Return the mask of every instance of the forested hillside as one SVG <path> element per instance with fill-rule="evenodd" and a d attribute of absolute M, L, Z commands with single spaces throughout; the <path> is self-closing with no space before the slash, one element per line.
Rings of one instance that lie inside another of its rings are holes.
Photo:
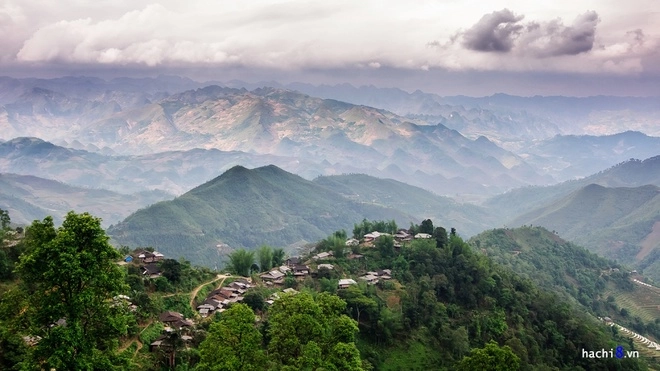
<path fill-rule="evenodd" d="M 633 346 L 583 309 L 475 251 L 452 230 L 448 233 L 428 219 L 410 229 L 411 233 L 432 231 L 432 238 L 406 241 L 400 246 L 388 235 L 347 248 L 342 231 L 321 240 L 310 254 L 298 258 L 316 273 L 296 280 L 291 274 L 284 281 L 287 293 L 255 274 L 245 280 L 254 286 L 242 295 L 245 304 L 230 303 L 228 309 L 205 318 L 190 312 L 202 289 L 209 293 L 212 282 L 228 278 L 222 275 L 193 289 L 190 283 L 208 278 L 208 271 L 191 269 L 189 265 L 169 259 L 159 263 L 164 275 L 157 278 L 142 277 L 132 263 L 113 264 L 123 256 L 109 251 L 103 233 L 93 216 L 70 213 L 62 227 L 55 229 L 48 219 L 35 223 L 18 234 L 4 221 L 2 237 L 8 232 L 22 256 L 9 258 L 10 264 L 16 264 L 16 275 L 2 278 L 0 302 L 0 328 L 11 331 L 0 331 L 0 365 L 7 369 L 42 364 L 59 368 L 80 367 L 162 370 L 168 369 L 287 370 L 325 369 L 330 370 L 473 370 L 477 367 L 484 370 L 593 369 L 645 370 L 645 361 L 632 358 L 584 359 L 581 350 L 610 349 L 621 343 L 630 351 Z M 86 279 L 90 284 L 71 291 L 72 303 L 48 309 L 42 306 L 59 297 L 59 291 L 52 290 L 57 266 L 67 263 L 73 268 L 85 265 L 93 256 L 95 265 L 108 267 L 107 272 L 81 270 L 62 282 Z M 85 304 L 101 311 L 109 322 L 87 321 L 87 313 L 76 306 L 90 291 L 97 295 Z M 185 329 L 163 331 L 168 316 L 178 316 L 177 310 L 195 321 L 184 321 Z M 387 270 L 392 274 L 371 285 L 360 278 L 369 271 Z M 79 325 L 93 333 L 108 329 L 103 335 L 90 340 L 75 331 Z M 81 249 L 81 257 L 74 259 L 61 254 L 64 247 Z M 120 294 L 131 294 L 132 308 L 116 304 Z M 261 255 L 255 273 L 275 262 L 264 262 Z M 338 285 L 339 278 L 355 278 L 345 286 Z M 388 225 L 364 221 L 355 228 L 358 233 L 361 225 Z M 82 236 L 98 236 L 89 245 Z M 38 264 L 48 254 L 51 265 Z M 320 259 L 317 254 L 328 251 L 335 253 Z M 66 355 L 73 350 L 80 353 L 76 358 Z M 317 269 L 323 262 L 333 268 Z M 71 342 L 58 341 L 66 336 Z M 43 326 L 58 321 L 54 326 Z"/>
<path fill-rule="evenodd" d="M 402 225 L 409 225 L 414 218 L 400 211 L 380 206 L 360 203 L 347 199 L 338 193 L 271 165 L 250 170 L 240 166 L 235 167 L 216 178 L 171 201 L 161 202 L 136 212 L 120 223 L 108 229 L 108 233 L 116 243 L 133 246 L 156 246 L 165 253 L 176 258 L 183 257 L 197 264 L 212 266 L 221 262 L 230 250 L 219 250 L 217 246 L 254 248 L 264 243 L 280 246 L 300 245 L 320 239 L 336 230 L 349 228 L 352 221 L 364 218 L 395 220 Z"/>

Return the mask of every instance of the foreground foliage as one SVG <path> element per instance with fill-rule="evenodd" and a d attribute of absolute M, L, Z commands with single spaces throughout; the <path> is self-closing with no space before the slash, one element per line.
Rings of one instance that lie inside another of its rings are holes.
<path fill-rule="evenodd" d="M 30 295 L 28 313 L 30 329 L 34 335 L 39 335 L 41 339 L 32 350 L 24 363 L 24 368 L 87 369 L 113 369 L 118 361 L 114 356 L 118 337 L 126 333 L 129 320 L 125 306 L 112 301 L 113 297 L 125 291 L 122 272 L 114 262 L 119 256 L 117 251 L 108 244 L 108 239 L 100 225 L 100 220 L 86 213 L 80 214 L 69 212 L 60 228 L 55 229 L 51 217 L 35 222 L 27 229 L 25 241 L 28 250 L 21 258 L 17 270 Z"/>

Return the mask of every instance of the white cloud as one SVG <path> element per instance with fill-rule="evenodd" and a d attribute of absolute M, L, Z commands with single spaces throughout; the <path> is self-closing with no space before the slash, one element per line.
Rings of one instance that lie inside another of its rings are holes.
<path fill-rule="evenodd" d="M 480 70 L 638 73 L 653 68 L 648 58 L 655 58 L 660 19 L 643 9 L 656 3 L 650 0 L 632 0 L 623 5 L 615 1 L 598 8 L 603 2 L 592 0 L 583 3 L 564 0 L 543 8 L 530 2 L 518 0 L 493 2 L 433 1 L 404 2 L 367 0 L 361 1 L 340 0 L 329 2 L 294 1 L 214 1 L 210 0 L 168 1 L 153 4 L 140 0 L 130 2 L 126 0 L 85 2 L 73 0 L 62 0 L 57 7 L 37 0 L 0 1 L 0 35 L 7 36 L 0 61 L 18 63 L 51 63 L 162 66 L 239 66 L 287 70 L 366 67 L 377 69 L 385 67 L 424 70 L 439 68 L 454 70 Z M 502 8 L 511 9 L 510 26 L 504 33 L 488 33 L 486 29 L 474 29 L 473 38 L 454 43 L 448 41 L 457 30 L 469 30 L 485 15 Z M 539 28 L 523 33 L 518 25 L 523 14 L 527 24 L 536 22 Z M 645 44 L 641 46 L 627 31 L 643 29 Z M 496 55 L 480 52 L 484 45 L 500 48 L 506 53 Z M 596 10 L 601 21 L 595 33 L 593 13 L 584 13 L 587 5 Z M 527 53 L 517 52 L 517 42 L 527 41 Z M 573 24 L 565 26 L 560 19 L 577 18 Z M 493 37 L 490 44 L 480 44 L 484 35 Z M 465 49 L 460 42 L 470 43 L 478 51 Z"/>

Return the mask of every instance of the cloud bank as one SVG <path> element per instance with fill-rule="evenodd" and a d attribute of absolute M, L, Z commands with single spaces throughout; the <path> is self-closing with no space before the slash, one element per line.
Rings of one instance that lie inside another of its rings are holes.
<path fill-rule="evenodd" d="M 125 0 L 90 2 L 63 0 L 54 5 L 35 0 L 0 0 L 0 66 L 8 68 L 14 66 L 92 66 L 126 68 L 188 67 L 193 68 L 247 68 L 274 69 L 282 71 L 348 69 L 359 71 L 389 68 L 425 71 L 432 69 L 455 71 L 513 71 L 547 73 L 608 73 L 621 74 L 660 73 L 660 60 L 658 56 L 660 13 L 648 12 L 645 7 L 653 6 L 655 0 L 631 0 L 625 5 L 614 4 L 592 11 L 577 8 L 580 2 L 559 0 L 548 10 L 521 0 L 497 1 L 467 7 L 459 2 L 440 2 L 427 0 L 411 3 L 388 1 L 356 1 L 311 2 L 300 0 L 269 1 L 257 0 L 248 2 L 195 0 L 184 2 L 169 0 L 153 3 L 143 0 Z M 492 11 L 493 4 L 506 6 L 502 10 Z"/>

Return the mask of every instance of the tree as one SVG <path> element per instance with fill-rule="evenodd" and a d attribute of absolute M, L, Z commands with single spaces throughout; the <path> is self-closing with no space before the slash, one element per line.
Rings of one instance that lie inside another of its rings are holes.
<path fill-rule="evenodd" d="M 127 291 L 120 268 L 114 262 L 121 256 L 108 242 L 108 238 L 101 226 L 101 220 L 87 213 L 77 214 L 72 211 L 67 214 L 61 227 L 55 230 L 51 216 L 33 223 L 26 232 L 27 251 L 20 259 L 17 269 L 19 275 L 30 289 L 30 316 L 33 334 L 39 334 L 42 338 L 24 364 L 26 368 L 38 367 L 44 369 L 113 369 L 119 361 L 115 357 L 116 339 L 127 332 L 129 316 L 125 306 L 113 304 L 112 297 Z M 59 321 L 61 325 L 52 326 Z"/>
<path fill-rule="evenodd" d="M 207 371 L 218 370 L 229 371 L 240 371 L 262 370 L 266 360 L 261 346 L 262 335 L 255 326 L 255 314 L 246 304 L 236 303 L 220 315 L 219 321 L 212 324 L 207 337 L 200 345 L 200 362 L 197 367 L 198 370 Z"/>
<path fill-rule="evenodd" d="M 260 311 L 264 309 L 265 305 L 265 298 L 263 292 L 256 289 L 250 289 L 244 296 L 243 302 L 247 305 L 254 311 Z"/>
<path fill-rule="evenodd" d="M 337 296 L 325 293 L 321 293 L 314 298 L 308 293 L 303 292 L 293 295 L 285 295 L 276 300 L 269 310 L 269 322 L 268 333 L 270 340 L 268 345 L 269 356 L 274 363 L 295 369 L 320 368 L 332 370 L 362 370 L 359 351 L 355 345 L 355 338 L 358 330 L 356 322 L 343 314 L 347 304 Z"/>
<path fill-rule="evenodd" d="M 433 224 L 432 220 L 428 219 L 426 219 L 422 221 L 419 231 L 420 233 L 433 234 L 434 230 Z"/>
<path fill-rule="evenodd" d="M 491 340 L 484 348 L 476 349 L 472 350 L 469 356 L 465 356 L 458 364 L 457 370 L 464 371 L 480 370 L 491 371 L 501 371 L 518 370 L 520 366 L 520 361 L 519 357 L 515 355 L 509 346 L 500 347 L 495 341 Z"/>
<path fill-rule="evenodd" d="M 0 209 L 0 227 L 2 230 L 6 230 L 9 228 L 11 220 L 9 216 L 8 211 Z"/>
<path fill-rule="evenodd" d="M 283 249 L 281 248 L 275 248 L 274 250 L 273 248 L 272 264 L 274 267 L 278 267 L 282 265 L 284 262 L 285 253 Z"/>
<path fill-rule="evenodd" d="M 392 236 L 384 235 L 378 238 L 375 243 L 376 248 L 377 248 L 381 255 L 381 257 L 386 258 L 394 256 L 394 240 Z"/>
<path fill-rule="evenodd" d="M 448 245 L 448 238 L 446 229 L 442 227 L 436 227 L 433 233 L 433 237 L 435 238 L 436 242 L 436 247 L 438 248 L 442 248 Z"/>
<path fill-rule="evenodd" d="M 228 269 L 234 274 L 242 276 L 249 276 L 251 267 L 254 262 L 254 252 L 243 249 L 239 249 L 229 254 L 229 258 Z"/>
<path fill-rule="evenodd" d="M 180 281 L 181 275 L 182 270 L 181 263 L 174 259 L 166 259 L 161 262 L 161 266 L 162 274 L 168 281 L 172 283 L 176 283 Z"/>
<path fill-rule="evenodd" d="M 257 250 L 257 254 L 259 262 L 259 265 L 261 272 L 265 272 L 271 269 L 273 262 L 273 250 L 270 246 L 264 245 Z"/>

